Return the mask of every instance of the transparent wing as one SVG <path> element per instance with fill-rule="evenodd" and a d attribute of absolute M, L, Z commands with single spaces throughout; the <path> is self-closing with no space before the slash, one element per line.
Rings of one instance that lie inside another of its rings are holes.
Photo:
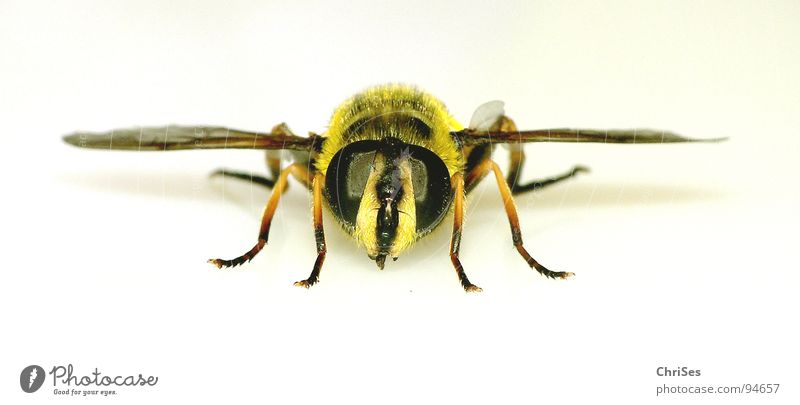
<path fill-rule="evenodd" d="M 120 129 L 100 133 L 78 132 L 63 137 L 66 143 L 79 147 L 96 149 L 145 151 L 199 149 L 277 149 L 310 150 L 316 137 L 301 137 L 289 135 L 250 132 L 220 127 L 213 127 L 167 126 L 165 127 L 148 127 Z"/>
<path fill-rule="evenodd" d="M 504 114 L 504 102 L 497 100 L 493 101 L 490 101 L 479 106 L 473 114 L 469 126 L 470 129 L 480 131 L 486 131 L 492 128 Z"/>
<path fill-rule="evenodd" d="M 514 132 L 486 131 L 479 131 L 468 129 L 452 133 L 462 141 L 463 145 L 474 145 L 492 143 L 516 143 L 539 142 L 581 142 L 604 143 L 624 143 L 633 144 L 656 143 L 699 142 L 718 142 L 728 138 L 697 139 L 689 138 L 667 131 L 643 129 L 607 130 L 581 129 L 565 129 L 554 129 L 532 130 Z"/>

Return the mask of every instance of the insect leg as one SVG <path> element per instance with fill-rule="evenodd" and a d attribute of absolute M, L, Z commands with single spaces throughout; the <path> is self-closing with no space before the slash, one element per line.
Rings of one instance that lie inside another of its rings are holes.
<path fill-rule="evenodd" d="M 311 273 L 307 279 L 295 282 L 294 285 L 300 287 L 308 288 L 319 281 L 319 276 L 327 251 L 323 226 L 322 209 L 322 188 L 325 183 L 323 174 L 319 173 L 314 175 L 312 182 L 313 206 L 313 221 L 316 246 L 318 255 Z"/>
<path fill-rule="evenodd" d="M 524 248 L 521 233 L 518 216 L 512 194 L 508 184 L 503 177 L 503 173 L 495 161 L 489 159 L 473 170 L 478 171 L 493 171 L 495 176 L 504 205 L 511 229 L 513 243 L 519 253 L 526 261 L 531 268 L 535 268 L 540 274 L 550 278 L 567 278 L 575 274 L 568 272 L 556 272 L 548 269 L 536 261 Z"/>
<path fill-rule="evenodd" d="M 309 175 L 308 170 L 304 165 L 296 164 L 292 164 L 284 169 L 276 181 L 275 186 L 268 202 L 263 212 L 261 225 L 258 240 L 254 247 L 244 254 L 236 258 L 230 260 L 216 259 L 211 259 L 208 261 L 219 268 L 226 267 L 233 267 L 249 261 L 266 245 L 268 239 L 271 222 L 276 210 L 281 196 L 286 186 L 290 173 L 300 179 L 307 181 Z"/>
<path fill-rule="evenodd" d="M 280 165 L 281 161 L 281 150 L 266 150 L 266 162 L 271 174 L 273 178 L 277 178 L 281 171 Z M 271 130 L 271 135 L 290 136 L 296 136 L 291 130 L 286 123 L 281 123 L 274 126 Z"/>
<path fill-rule="evenodd" d="M 275 180 L 266 178 L 262 176 L 249 173 L 233 171 L 225 169 L 218 169 L 212 173 L 211 176 L 219 176 L 236 178 L 258 184 L 268 188 L 272 188 L 275 184 Z"/>
<path fill-rule="evenodd" d="M 465 273 L 459 258 L 460 245 L 464 212 L 464 177 L 459 173 L 455 173 L 451 180 L 455 192 L 454 209 L 454 223 L 450 251 L 450 257 L 461 284 L 466 292 L 481 292 L 481 288 L 471 283 Z"/>
<path fill-rule="evenodd" d="M 559 175 L 544 179 L 534 180 L 525 184 L 520 184 L 519 179 L 519 173 L 524 165 L 525 155 L 521 145 L 517 144 L 510 145 L 510 155 L 509 172 L 506 178 L 506 182 L 510 187 L 514 195 L 516 195 L 531 191 L 534 191 L 570 178 L 579 173 L 589 173 L 589 168 L 579 165 L 575 166 L 568 172 Z"/>
<path fill-rule="evenodd" d="M 281 162 L 280 156 L 281 150 L 266 150 L 266 164 L 271 174 L 271 178 L 269 178 L 251 173 L 241 172 L 225 169 L 218 169 L 211 174 L 211 176 L 219 176 L 236 178 L 242 180 L 261 185 L 268 188 L 274 187 L 275 183 L 281 172 L 280 164 Z M 273 136 L 296 136 L 284 122 L 273 127 L 270 133 Z M 288 188 L 288 183 L 284 188 L 284 193 Z"/>
<path fill-rule="evenodd" d="M 570 178 L 581 172 L 589 172 L 589 168 L 582 166 L 575 166 L 568 172 L 560 175 L 545 179 L 535 180 L 525 184 L 520 184 L 519 179 L 519 174 L 523 167 L 525 162 L 525 155 L 522 144 L 515 143 L 508 144 L 510 152 L 510 158 L 508 174 L 506 180 L 514 195 L 521 194 L 530 191 L 534 191 Z M 506 116 L 502 116 L 496 125 L 498 130 L 506 132 L 518 132 L 517 127 L 513 120 Z"/>

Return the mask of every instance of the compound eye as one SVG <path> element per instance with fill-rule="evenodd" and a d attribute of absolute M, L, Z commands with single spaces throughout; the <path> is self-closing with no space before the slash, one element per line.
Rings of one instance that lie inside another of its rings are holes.
<path fill-rule="evenodd" d="M 407 145 L 409 152 L 408 158 L 410 163 L 412 175 L 412 182 L 414 190 L 416 217 L 416 229 L 418 234 L 422 235 L 431 231 L 444 217 L 448 212 L 453 196 L 448 169 L 442 160 L 433 152 L 423 147 L 412 145 Z"/>
<path fill-rule="evenodd" d="M 348 227 L 355 227 L 356 219 L 361 200 L 372 168 L 376 152 L 381 144 L 377 141 L 365 140 L 355 142 L 345 146 L 334 155 L 328 167 L 326 175 L 326 191 L 331 209 Z"/>

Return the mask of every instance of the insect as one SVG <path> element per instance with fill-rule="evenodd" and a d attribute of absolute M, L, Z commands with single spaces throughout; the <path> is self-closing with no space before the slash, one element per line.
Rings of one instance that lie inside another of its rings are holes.
<path fill-rule="evenodd" d="M 450 115 L 441 101 L 415 87 L 391 84 L 372 87 L 344 101 L 335 111 L 326 132 L 303 137 L 295 135 L 286 124 L 278 124 L 268 134 L 217 127 L 170 126 L 115 130 L 103 133 L 74 133 L 63 138 L 68 143 L 82 148 L 150 151 L 196 149 L 247 149 L 266 150 L 269 177 L 222 169 L 213 174 L 253 182 L 273 189 L 263 212 L 257 240 L 252 248 L 232 259 L 210 259 L 210 263 L 219 268 L 238 266 L 252 259 L 267 245 L 273 218 L 290 175 L 311 191 L 317 258 L 307 279 L 296 282 L 296 286 L 307 288 L 317 283 L 327 253 L 322 211 L 325 205 L 340 225 L 366 250 L 368 256 L 382 270 L 388 257 L 396 260 L 404 251 L 444 222 L 452 213 L 452 233 L 449 255 L 461 285 L 468 293 L 482 290 L 467 277 L 459 257 L 466 196 L 486 175 L 493 175 L 499 189 L 510 226 L 513 245 L 528 265 L 545 277 L 562 279 L 574 276 L 571 272 L 552 271 L 533 258 L 524 246 L 513 196 L 552 185 L 589 170 L 581 165 L 554 177 L 522 184 L 517 176 L 526 158 L 521 144 L 531 142 L 663 143 L 704 141 L 655 130 L 592 130 L 576 129 L 518 130 L 514 122 L 504 114 L 502 102 L 490 102 L 477 109 L 468 127 L 464 128 Z M 508 144 L 510 149 L 510 168 L 506 176 L 491 157 L 495 144 Z M 278 150 L 290 150 L 294 161 L 282 168 Z"/>

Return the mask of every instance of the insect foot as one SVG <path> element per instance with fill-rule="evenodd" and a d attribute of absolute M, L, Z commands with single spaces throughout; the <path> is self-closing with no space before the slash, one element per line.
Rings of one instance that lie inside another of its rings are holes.
<path fill-rule="evenodd" d="M 572 168 L 571 173 L 573 176 L 578 173 L 589 173 L 590 171 L 590 169 L 588 167 L 579 165 L 577 165 Z"/>
<path fill-rule="evenodd" d="M 215 266 L 219 269 L 226 268 L 230 268 L 238 266 L 249 260 L 243 257 L 240 257 L 232 260 L 214 259 L 209 259 L 208 262 Z"/>
<path fill-rule="evenodd" d="M 309 279 L 305 280 L 298 281 L 293 284 L 294 286 L 303 288 L 307 289 L 309 288 L 317 282 L 316 280 L 307 280 Z"/>
<path fill-rule="evenodd" d="M 209 259 L 207 262 L 215 266 L 219 269 L 221 269 L 223 266 L 227 267 L 224 260 L 220 259 Z"/>
<path fill-rule="evenodd" d="M 229 268 L 237 266 L 242 264 L 248 262 L 254 258 L 266 244 L 266 239 L 259 239 L 258 243 L 250 250 L 244 254 L 236 258 L 231 260 L 215 259 L 209 259 L 208 262 L 214 265 L 219 269 L 223 267 Z"/>
<path fill-rule="evenodd" d="M 478 293 L 483 291 L 481 287 L 477 287 L 479 286 L 473 284 L 469 284 L 464 286 L 464 290 L 469 293 Z"/>
<path fill-rule="evenodd" d="M 575 274 L 571 272 L 554 272 L 554 277 L 564 279 L 575 276 Z"/>
<path fill-rule="evenodd" d="M 566 279 L 575 276 L 575 274 L 571 272 L 558 272 L 552 271 L 545 269 L 547 271 L 543 271 L 539 270 L 540 274 L 541 274 L 549 278 L 556 279 Z"/>
<path fill-rule="evenodd" d="M 558 272 L 550 270 L 536 261 L 523 247 L 520 239 L 520 243 L 517 247 L 517 250 L 526 261 L 529 266 L 534 269 L 542 275 L 549 278 L 556 279 L 565 279 L 574 276 L 575 274 L 571 272 Z"/>

